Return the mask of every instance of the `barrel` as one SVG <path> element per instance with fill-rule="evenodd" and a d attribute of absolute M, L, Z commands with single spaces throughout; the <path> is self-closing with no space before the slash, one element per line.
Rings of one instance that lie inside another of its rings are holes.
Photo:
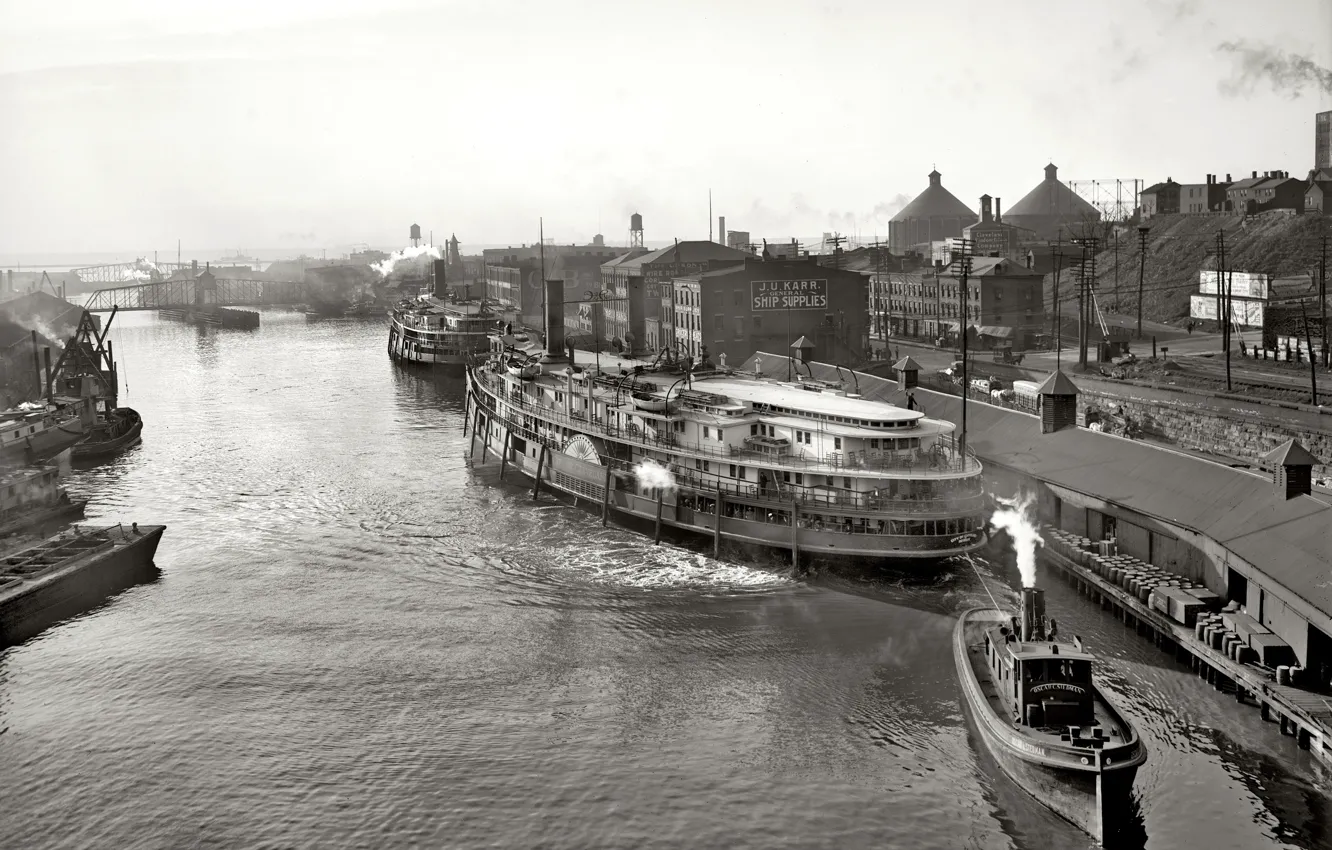
<path fill-rule="evenodd" d="M 1287 665 L 1280 665 L 1276 668 L 1277 680 L 1278 685 L 1291 685 L 1290 671 L 1290 667 Z"/>

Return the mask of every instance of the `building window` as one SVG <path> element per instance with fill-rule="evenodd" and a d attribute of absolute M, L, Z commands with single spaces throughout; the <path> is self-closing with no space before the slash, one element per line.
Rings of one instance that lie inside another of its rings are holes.
<path fill-rule="evenodd" d="M 757 315 L 753 317 L 753 330 L 757 332 L 762 330 L 762 321 L 761 317 Z"/>
<path fill-rule="evenodd" d="M 725 317 L 724 314 L 714 314 L 714 330 L 719 331 L 724 331 L 724 321 Z"/>
<path fill-rule="evenodd" d="M 733 291 L 733 306 L 742 306 L 742 291 L 737 289 Z"/>
<path fill-rule="evenodd" d="M 735 336 L 738 338 L 743 338 L 745 334 L 744 327 L 744 317 L 735 317 Z"/>
<path fill-rule="evenodd" d="M 834 437 L 834 450 L 842 450 L 842 437 Z"/>

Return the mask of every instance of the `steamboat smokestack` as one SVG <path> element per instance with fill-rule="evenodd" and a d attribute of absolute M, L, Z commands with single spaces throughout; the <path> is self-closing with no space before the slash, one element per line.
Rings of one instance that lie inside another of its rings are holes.
<path fill-rule="evenodd" d="M 1022 641 L 1041 641 L 1045 639 L 1045 614 L 1044 591 L 1036 588 L 1024 588 L 1022 592 L 1022 608 L 1021 637 Z"/>
<path fill-rule="evenodd" d="M 564 305 L 564 280 L 545 280 L 545 321 L 546 353 L 542 359 L 547 363 L 562 363 L 568 360 L 565 350 Z"/>
<path fill-rule="evenodd" d="M 446 260 L 436 258 L 433 262 L 433 274 L 434 278 L 433 291 L 434 297 L 440 299 L 446 298 L 447 292 L 447 264 Z"/>

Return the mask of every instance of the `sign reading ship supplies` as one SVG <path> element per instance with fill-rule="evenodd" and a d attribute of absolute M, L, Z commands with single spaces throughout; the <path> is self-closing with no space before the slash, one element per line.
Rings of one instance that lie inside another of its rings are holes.
<path fill-rule="evenodd" d="M 828 281 L 824 279 L 812 279 L 810 280 L 764 280 L 751 282 L 752 307 L 753 311 L 785 310 L 790 309 L 826 309 L 828 305 Z"/>

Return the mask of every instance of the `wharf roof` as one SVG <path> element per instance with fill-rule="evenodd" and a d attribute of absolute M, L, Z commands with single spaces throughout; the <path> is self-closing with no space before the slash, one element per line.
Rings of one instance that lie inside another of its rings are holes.
<path fill-rule="evenodd" d="M 975 219 L 977 214 L 941 185 L 941 174 L 934 169 L 928 176 L 930 182 L 926 189 L 892 217 L 891 222 L 901 222 L 921 218 L 960 218 Z"/>
<path fill-rule="evenodd" d="M 690 240 L 633 256 L 633 252 L 604 265 L 603 267 L 615 264 L 630 270 L 657 263 L 698 263 L 710 260 L 742 259 L 753 256 L 745 252 L 714 242 L 703 240 Z"/>
<path fill-rule="evenodd" d="M 1048 482 L 1193 531 L 1212 539 L 1327 617 L 1332 617 L 1332 501 L 1315 494 L 1284 499 L 1266 474 L 1235 468 L 1156 445 L 1073 427 L 1042 435 L 1036 416 L 973 400 L 968 406 L 968 443 L 983 463 L 1007 467 Z M 921 388 L 930 417 L 955 421 L 960 416 L 961 398 Z M 869 400 L 901 397 L 896 382 L 860 373 L 860 391 Z M 810 363 L 814 376 L 835 381 L 838 369 L 829 364 Z M 784 356 L 761 353 L 765 371 L 784 369 Z"/>
<path fill-rule="evenodd" d="M 1099 212 L 1094 206 L 1074 192 L 1057 178 L 1057 167 L 1049 163 L 1045 168 L 1045 178 L 1015 204 L 1003 213 L 1006 218 L 1029 216 L 1073 216 L 1086 215 L 1099 217 Z"/>

